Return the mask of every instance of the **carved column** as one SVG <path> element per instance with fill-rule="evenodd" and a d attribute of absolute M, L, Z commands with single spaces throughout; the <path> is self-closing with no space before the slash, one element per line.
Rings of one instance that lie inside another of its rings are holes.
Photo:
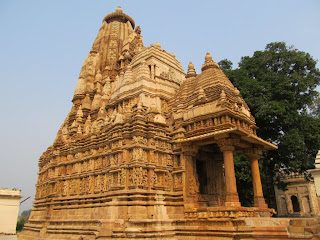
<path fill-rule="evenodd" d="M 262 152 L 258 149 L 249 149 L 245 151 L 245 153 L 249 160 L 250 161 L 252 178 L 254 197 L 254 205 L 255 207 L 264 208 L 268 208 L 267 204 L 265 203 L 265 199 L 264 199 L 261 181 L 258 159 L 260 158 Z"/>
<path fill-rule="evenodd" d="M 182 156 L 185 167 L 184 180 L 184 189 L 185 207 L 190 209 L 191 208 L 197 208 L 198 206 L 198 199 L 199 185 L 196 170 L 195 162 L 193 157 L 196 156 L 198 149 L 196 146 L 190 145 L 183 145 L 182 148 Z"/>
<path fill-rule="evenodd" d="M 233 153 L 235 149 L 234 144 L 235 139 L 227 138 L 222 138 L 224 139 L 219 139 L 217 142 L 221 152 L 223 153 L 224 163 L 225 174 L 226 194 L 226 199 L 225 206 L 241 206 L 238 195 L 237 190 L 236 180 L 234 166 Z"/>

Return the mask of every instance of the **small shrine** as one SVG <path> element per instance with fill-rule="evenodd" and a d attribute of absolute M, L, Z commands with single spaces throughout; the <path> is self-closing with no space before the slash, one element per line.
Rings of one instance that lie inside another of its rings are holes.
<path fill-rule="evenodd" d="M 319 202 L 316 191 L 315 183 L 313 179 L 306 180 L 304 175 L 299 173 L 292 173 L 288 175 L 282 174 L 281 181 L 287 184 L 286 190 L 279 189 L 276 185 L 275 188 L 275 193 L 277 205 L 277 214 L 280 216 L 304 217 L 315 216 L 319 216 L 320 212 L 319 206 Z"/>

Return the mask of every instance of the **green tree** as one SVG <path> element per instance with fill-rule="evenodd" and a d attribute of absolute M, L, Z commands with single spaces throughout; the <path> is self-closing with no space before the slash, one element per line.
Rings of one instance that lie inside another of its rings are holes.
<path fill-rule="evenodd" d="M 30 216 L 31 210 L 32 209 L 27 209 L 29 210 L 24 210 L 21 214 L 21 216 L 28 217 Z"/>
<path fill-rule="evenodd" d="M 247 56 L 242 58 L 237 69 L 233 70 L 229 69 L 223 69 L 232 82 L 240 91 L 250 108 L 252 113 L 256 119 L 256 123 L 259 128 L 257 134 L 262 138 L 270 141 L 278 146 L 278 150 L 265 152 L 261 160 L 262 168 L 267 179 L 263 179 L 263 183 L 269 182 L 269 185 L 273 185 L 273 180 L 277 172 L 282 168 L 286 171 L 303 172 L 308 169 L 314 167 L 314 161 L 317 151 L 320 147 L 320 119 L 314 114 L 310 114 L 309 108 L 319 95 L 315 89 L 320 84 L 320 73 L 316 66 L 316 61 L 307 53 L 298 50 L 291 46 L 287 46 L 285 42 L 274 42 L 267 45 L 264 51 L 256 51 L 252 57 Z M 271 195 L 268 192 L 264 195 Z"/>
<path fill-rule="evenodd" d="M 252 206 L 253 202 L 253 187 L 251 179 L 251 173 L 250 164 L 249 162 L 244 155 L 240 154 L 234 154 L 234 164 L 237 182 L 239 199 L 242 205 L 248 207 Z"/>
<path fill-rule="evenodd" d="M 21 218 L 17 221 L 16 230 L 17 232 L 21 232 L 23 229 L 25 222 L 26 221 L 22 218 Z"/>
<path fill-rule="evenodd" d="M 233 63 L 229 60 L 228 59 L 224 59 L 222 60 L 218 63 L 221 69 L 224 71 L 232 70 Z"/>
<path fill-rule="evenodd" d="M 320 95 L 318 95 L 313 102 L 310 107 L 311 114 L 316 117 L 319 118 L 320 118 Z"/>

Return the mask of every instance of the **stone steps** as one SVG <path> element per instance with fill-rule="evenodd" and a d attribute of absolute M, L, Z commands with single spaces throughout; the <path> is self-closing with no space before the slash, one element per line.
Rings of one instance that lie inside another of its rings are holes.
<path fill-rule="evenodd" d="M 291 219 L 288 228 L 289 235 L 293 237 L 295 236 L 299 237 L 304 236 L 309 236 L 313 238 L 311 239 L 320 239 L 320 219 L 319 217 L 315 217 L 313 218 L 303 218 Z"/>

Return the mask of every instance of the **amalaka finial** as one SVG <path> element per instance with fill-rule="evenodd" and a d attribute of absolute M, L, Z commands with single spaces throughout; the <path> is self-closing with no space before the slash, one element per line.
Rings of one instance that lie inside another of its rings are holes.
<path fill-rule="evenodd" d="M 240 95 L 240 92 L 235 86 L 234 91 L 235 95 L 238 96 Z"/>
<path fill-rule="evenodd" d="M 190 61 L 188 65 L 188 71 L 186 77 L 186 78 L 191 77 L 195 77 L 196 75 L 196 71 L 195 71 L 193 63 Z"/>
<path fill-rule="evenodd" d="M 190 61 L 188 65 L 188 71 L 190 69 L 194 69 L 194 64 Z"/>
<path fill-rule="evenodd" d="M 121 12 L 122 14 L 123 11 L 121 7 L 122 6 L 118 6 L 116 9 L 116 12 Z"/>
<path fill-rule="evenodd" d="M 157 41 L 155 45 L 155 47 L 161 48 L 161 44 Z"/>
<path fill-rule="evenodd" d="M 209 68 L 216 67 L 214 68 L 219 68 L 219 65 L 213 61 L 212 56 L 208 51 L 205 57 L 205 63 L 202 65 L 201 70 L 203 71 Z"/>
<path fill-rule="evenodd" d="M 207 51 L 205 58 L 205 63 L 208 63 L 214 61 L 212 59 L 212 55 L 208 52 Z"/>
<path fill-rule="evenodd" d="M 130 22 L 133 29 L 135 28 L 135 23 L 133 19 L 129 16 L 126 14 L 124 14 L 122 9 L 121 6 L 118 6 L 115 11 L 116 12 L 113 12 L 104 17 L 103 22 L 106 21 L 108 23 L 112 22 L 113 20 L 117 21 L 121 21 L 125 23 L 125 22 L 129 21 Z"/>

